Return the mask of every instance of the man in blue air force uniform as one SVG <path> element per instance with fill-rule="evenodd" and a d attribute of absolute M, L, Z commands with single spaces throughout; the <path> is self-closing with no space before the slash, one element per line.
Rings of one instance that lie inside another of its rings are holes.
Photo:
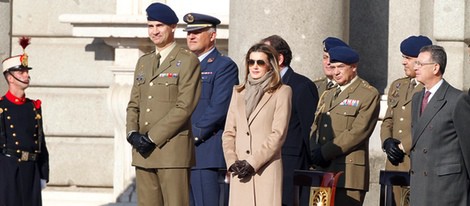
<path fill-rule="evenodd" d="M 187 45 L 189 49 L 198 56 L 200 62 L 202 82 L 202 91 L 199 101 L 191 119 L 196 149 L 196 164 L 191 170 L 191 186 L 190 205 L 203 206 L 216 206 L 221 204 L 226 205 L 228 199 L 223 197 L 228 197 L 228 185 L 223 182 L 225 175 L 225 162 L 222 149 L 221 137 L 225 123 L 226 116 L 230 101 L 233 86 L 239 83 L 238 78 L 238 69 L 236 64 L 229 57 L 225 56 L 218 51 L 215 46 L 216 36 L 216 26 L 220 24 L 220 20 L 214 17 L 202 14 L 193 13 L 189 13 L 184 16 L 184 21 L 188 24 L 185 30 L 187 33 Z"/>

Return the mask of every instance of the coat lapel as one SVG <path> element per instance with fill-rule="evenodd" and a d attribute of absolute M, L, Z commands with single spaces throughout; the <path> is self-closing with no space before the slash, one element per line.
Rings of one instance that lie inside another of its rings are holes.
<path fill-rule="evenodd" d="M 219 53 L 217 49 L 214 49 L 211 53 L 202 60 L 200 66 L 201 64 L 201 72 L 207 71 L 206 70 L 209 64 L 213 63 L 217 57 Z"/>
<path fill-rule="evenodd" d="M 341 102 L 349 97 L 349 95 L 355 91 L 362 81 L 362 80 L 363 79 L 359 78 L 354 82 L 350 85 L 350 86 L 346 88 L 346 90 L 341 92 L 336 99 L 332 102 L 330 107 L 329 110 L 330 111 L 341 103 Z M 332 101 L 330 100 L 333 98 L 334 92 L 334 88 L 332 88 L 330 94 L 331 94 L 328 98 L 328 100 Z"/>
<path fill-rule="evenodd" d="M 282 79 L 283 84 L 288 84 L 290 80 L 291 74 L 292 76 L 293 70 L 289 67 L 286 68 L 287 70 L 283 76 Z"/>
<path fill-rule="evenodd" d="M 161 63 L 159 68 L 157 69 L 152 78 L 153 79 L 160 75 L 163 72 L 167 69 L 171 67 L 179 51 L 179 47 L 175 47 L 168 55 L 165 60 Z M 156 65 L 155 66 L 156 61 L 155 57 L 153 57 L 152 66 L 153 69 Z M 178 64 L 178 62 L 175 63 Z M 177 64 L 176 66 L 178 66 Z"/>
<path fill-rule="evenodd" d="M 438 112 L 443 108 L 447 101 L 445 98 L 446 93 L 449 86 L 449 85 L 445 80 L 440 87 L 436 92 L 428 103 L 425 109 L 421 115 L 422 116 L 419 116 L 419 112 L 421 108 L 421 104 L 423 97 L 424 93 L 424 89 L 420 94 L 419 103 L 415 104 L 417 105 L 417 115 L 418 121 L 416 121 L 416 123 L 413 136 L 417 137 L 413 139 L 413 146 L 418 141 L 422 134 Z"/>
<path fill-rule="evenodd" d="M 273 93 L 267 92 L 266 91 L 263 95 L 263 96 L 260 101 L 257 105 L 255 109 L 251 114 L 248 121 L 248 125 L 250 125 L 255 118 L 263 107 L 265 106 L 268 101 L 272 96 Z M 243 111 L 245 111 L 244 109 Z"/>

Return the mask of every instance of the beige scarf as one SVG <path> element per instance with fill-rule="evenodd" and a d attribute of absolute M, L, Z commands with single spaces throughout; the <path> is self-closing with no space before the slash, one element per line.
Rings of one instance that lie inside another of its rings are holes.
<path fill-rule="evenodd" d="M 264 93 L 266 88 L 270 82 L 272 77 L 273 73 L 274 72 L 270 71 L 267 73 L 262 77 L 258 79 L 254 79 L 249 75 L 248 74 L 248 79 L 246 85 L 245 84 L 246 90 L 245 94 L 246 114 L 247 118 L 250 118 L 249 117 L 258 104 Z"/>

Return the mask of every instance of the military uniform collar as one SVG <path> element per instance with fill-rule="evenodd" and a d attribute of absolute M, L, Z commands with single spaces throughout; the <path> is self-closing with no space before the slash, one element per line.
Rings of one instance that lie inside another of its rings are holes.
<path fill-rule="evenodd" d="M 21 105 L 25 103 L 26 102 L 26 98 L 24 94 L 23 97 L 17 98 L 19 97 L 14 96 L 9 90 L 5 95 L 6 99 L 7 99 L 11 102 L 17 105 Z"/>

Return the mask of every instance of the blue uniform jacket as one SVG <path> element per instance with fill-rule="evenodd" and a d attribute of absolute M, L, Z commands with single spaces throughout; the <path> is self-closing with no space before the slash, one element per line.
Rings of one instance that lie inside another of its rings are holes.
<path fill-rule="evenodd" d="M 221 137 L 225 124 L 226 116 L 231 97 L 233 86 L 239 84 L 238 77 L 238 68 L 234 61 L 220 53 L 216 48 L 201 62 L 202 92 L 199 101 L 191 119 L 192 125 L 192 131 L 195 138 L 204 140 L 202 143 L 196 146 L 196 166 L 192 169 L 213 168 L 225 168 L 225 162 L 223 154 Z"/>

